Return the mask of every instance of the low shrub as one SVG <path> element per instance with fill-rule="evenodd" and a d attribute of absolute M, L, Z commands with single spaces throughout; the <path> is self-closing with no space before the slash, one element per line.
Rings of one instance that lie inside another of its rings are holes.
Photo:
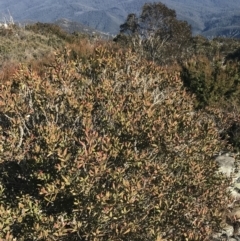
<path fill-rule="evenodd" d="M 235 62 L 227 62 L 224 66 L 220 60 L 222 59 L 210 60 L 205 56 L 195 56 L 182 65 L 181 77 L 185 85 L 190 91 L 196 95 L 197 99 L 196 106 L 201 108 L 207 106 L 211 106 L 216 105 L 219 107 L 222 105 L 226 105 L 230 106 L 233 102 L 240 106 L 239 100 L 240 88 L 240 72 L 239 63 Z"/>
<path fill-rule="evenodd" d="M 6 240 L 93 240 L 158 240 L 162 237 L 168 240 L 207 240 L 212 231 L 219 229 L 222 215 L 221 211 L 228 203 L 228 196 L 225 191 L 230 182 L 224 176 L 216 173 L 217 165 L 212 159 L 213 153 L 225 147 L 225 143 L 220 140 L 216 124 L 203 110 L 195 111 L 193 101 L 194 97 L 187 93 L 183 86 L 178 72 L 169 73 L 163 68 L 143 60 L 129 51 L 111 50 L 99 46 L 93 54 L 84 59 L 71 60 L 67 50 L 56 55 L 54 62 L 45 69 L 45 75 L 39 75 L 23 66 L 12 79 L 1 84 L 0 104 L 1 108 L 0 121 L 0 238 Z"/>

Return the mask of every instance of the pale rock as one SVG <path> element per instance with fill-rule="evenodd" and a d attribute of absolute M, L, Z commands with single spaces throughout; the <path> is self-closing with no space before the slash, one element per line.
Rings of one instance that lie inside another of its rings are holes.
<path fill-rule="evenodd" d="M 233 157 L 227 156 L 219 156 L 215 159 L 219 165 L 219 172 L 223 172 L 222 173 L 227 175 L 229 178 L 233 172 L 234 174 L 235 168 L 235 159 Z"/>
<path fill-rule="evenodd" d="M 239 234 L 239 230 L 238 226 L 240 225 L 240 206 L 236 207 L 236 203 L 240 200 L 240 172 L 238 172 L 238 167 L 237 169 L 236 163 L 235 156 L 233 156 L 228 153 L 226 154 L 217 156 L 215 160 L 218 164 L 219 166 L 218 172 L 224 174 L 228 177 L 232 178 L 231 186 L 229 186 L 228 190 L 230 190 L 231 194 L 235 201 L 233 203 L 230 207 L 225 207 L 229 208 L 229 212 L 226 217 L 226 221 L 225 226 L 220 232 L 213 234 L 211 241 L 221 241 L 225 240 L 232 241 L 240 240 Z"/>

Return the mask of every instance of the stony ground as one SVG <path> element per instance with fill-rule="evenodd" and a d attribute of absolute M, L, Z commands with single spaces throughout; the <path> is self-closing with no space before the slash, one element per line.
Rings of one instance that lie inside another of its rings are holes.
<path fill-rule="evenodd" d="M 234 200 L 233 204 L 229 207 L 229 212 L 227 216 L 225 224 L 222 230 L 218 233 L 213 234 L 212 239 L 212 241 L 225 241 L 223 240 L 234 241 L 238 240 L 240 241 L 240 172 L 239 168 L 240 164 L 239 154 L 232 154 L 228 153 L 221 155 L 217 156 L 215 160 L 218 162 L 219 166 L 219 172 L 225 173 L 228 177 L 232 177 L 232 184 L 229 188 L 229 190 L 234 199 Z"/>

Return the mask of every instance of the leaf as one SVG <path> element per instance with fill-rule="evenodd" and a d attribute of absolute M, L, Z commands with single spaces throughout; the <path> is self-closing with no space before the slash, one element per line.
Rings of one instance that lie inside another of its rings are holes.
<path fill-rule="evenodd" d="M 61 176 L 67 186 L 71 185 L 70 184 L 69 180 L 65 177 L 62 175 Z"/>
<path fill-rule="evenodd" d="M 126 234 L 130 232 L 132 230 L 130 228 L 126 230 L 123 234 Z"/>
<path fill-rule="evenodd" d="M 40 150 L 40 146 L 38 145 L 35 146 L 35 150 L 38 154 Z"/>
<path fill-rule="evenodd" d="M 69 148 L 65 148 L 65 149 L 62 155 L 64 157 L 66 157 L 68 149 Z"/>
<path fill-rule="evenodd" d="M 128 180 L 124 179 L 123 180 L 123 184 L 125 187 L 129 187 L 129 185 L 130 185 Z"/>

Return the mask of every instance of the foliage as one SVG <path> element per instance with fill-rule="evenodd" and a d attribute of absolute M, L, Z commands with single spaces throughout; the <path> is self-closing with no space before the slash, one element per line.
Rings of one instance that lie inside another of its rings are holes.
<path fill-rule="evenodd" d="M 213 160 L 213 154 L 226 148 L 228 142 L 238 152 L 240 139 L 239 66 L 239 40 L 220 38 L 209 40 L 200 36 L 192 37 L 190 27 L 184 22 L 178 21 L 174 10 L 168 9 L 164 4 L 144 4 L 141 15 L 130 14 L 116 39 L 121 48 L 115 43 L 92 39 L 80 34 L 68 34 L 55 25 L 39 23 L 21 28 L 14 25 L 9 29 L 0 31 L 0 68 L 0 239 L 7 240 L 133 240 L 208 240 L 210 234 L 219 228 L 224 216 L 223 211 L 229 202 L 226 190 L 230 181 L 216 172 L 217 167 Z M 156 66 L 168 63 L 164 67 Z"/>
<path fill-rule="evenodd" d="M 63 30 L 58 26 L 54 24 L 37 22 L 38 23 L 26 26 L 26 29 L 38 34 L 44 35 L 46 36 L 50 36 L 50 37 L 54 35 L 63 40 L 66 42 L 71 43 L 75 40 L 75 37 L 83 37 L 84 35 L 77 36 L 76 34 L 70 34 Z"/>
<path fill-rule="evenodd" d="M 129 50 L 107 49 L 98 45 L 94 54 L 82 59 L 70 60 L 68 51 L 56 53 L 54 62 L 45 68 L 45 74 L 41 76 L 23 65 L 12 79 L 1 83 L 0 104 L 1 108 L 0 119 L 0 221 L 1 229 L 0 238 L 6 240 L 92 240 L 158 240 L 162 238 L 169 240 L 206 240 L 212 231 L 219 228 L 221 220 L 221 210 L 227 203 L 226 188 L 230 181 L 216 172 L 217 166 L 212 160 L 213 153 L 224 147 L 225 143 L 220 140 L 215 123 L 204 110 L 194 111 L 194 97 L 187 93 L 182 84 L 179 72 L 169 72 L 164 68 L 140 59 L 139 56 Z"/>
<path fill-rule="evenodd" d="M 231 60 L 231 56 L 236 56 L 237 54 L 237 50 L 239 47 L 240 42 L 239 39 L 229 38 L 219 38 L 221 37 L 215 38 L 210 40 L 202 36 L 197 35 L 199 36 L 194 36 L 192 39 L 192 52 L 193 56 L 205 56 L 210 61 L 216 60 L 217 59 L 225 64 L 226 60 Z"/>
<path fill-rule="evenodd" d="M 7 29 L 4 28 L 0 29 L 0 78 L 2 81 L 6 81 L 16 72 L 18 64 L 21 63 L 27 65 L 31 69 L 33 69 L 41 75 L 44 71 L 44 66 L 49 65 L 54 59 L 54 52 L 57 48 L 59 50 L 67 47 L 71 48 L 71 58 L 75 58 L 79 56 L 83 58 L 93 52 L 94 46 L 97 41 L 93 39 L 85 34 L 76 33 L 72 34 L 66 33 L 57 26 L 53 24 L 41 23 L 35 23 L 37 24 L 28 25 L 21 27 L 16 25 L 12 25 Z"/>
<path fill-rule="evenodd" d="M 199 101 L 199 105 L 202 106 L 209 104 L 210 105 L 217 102 L 230 102 L 237 97 L 240 93 L 240 85 L 239 67 L 234 64 L 230 63 L 226 63 L 226 65 L 222 67 L 221 61 L 217 60 L 210 62 L 206 57 L 202 56 L 198 56 L 198 58 L 189 60 L 183 67 L 182 76 L 184 82 L 187 87 L 191 89 L 191 91 L 195 93 Z"/>
<path fill-rule="evenodd" d="M 181 60 L 186 57 L 186 50 L 189 46 L 191 42 L 191 27 L 185 22 L 177 20 L 175 11 L 166 7 L 163 3 L 147 3 L 143 6 L 141 15 L 139 17 L 135 14 L 129 14 L 125 23 L 120 26 L 120 34 L 115 39 L 115 41 L 122 43 L 131 47 L 141 55 L 152 61 L 159 63 L 167 63 Z"/>
<path fill-rule="evenodd" d="M 61 39 L 57 36 L 51 33 L 48 36 L 43 34 L 39 34 L 29 30 L 27 28 L 23 28 L 15 26 L 14 28 L 9 29 L 5 29 L 1 32 L 0 30 L 0 65 L 4 65 L 7 62 L 24 62 L 26 63 L 30 61 L 40 59 L 47 55 L 55 49 L 65 46 L 65 41 Z M 4 33 L 4 31 L 8 31 L 8 34 Z"/>
<path fill-rule="evenodd" d="M 239 150 L 240 137 L 239 133 L 240 117 L 240 98 L 239 100 L 240 92 L 240 63 L 238 58 L 239 52 L 239 40 L 218 38 L 210 41 L 199 36 L 194 38 L 194 43 L 195 55 L 190 59 L 181 63 L 181 78 L 186 88 L 196 95 L 195 107 L 200 108 L 213 107 L 221 110 L 225 116 L 223 123 L 221 124 L 222 136 L 227 139 L 233 145 L 236 150 Z"/>
<path fill-rule="evenodd" d="M 77 33 L 70 34 L 64 31 L 58 26 L 53 24 L 43 23 L 35 23 L 37 24 L 27 25 L 25 27 L 21 27 L 14 25 L 8 29 L 0 29 L 0 65 L 4 65 L 4 63 L 11 61 L 17 63 L 21 62 L 28 63 L 36 60 L 40 60 L 45 57 L 57 49 L 63 49 L 66 45 L 69 46 L 70 44 L 73 51 L 77 49 L 84 43 L 85 47 L 89 45 L 88 42 L 93 43 L 92 37 L 85 34 Z"/>

